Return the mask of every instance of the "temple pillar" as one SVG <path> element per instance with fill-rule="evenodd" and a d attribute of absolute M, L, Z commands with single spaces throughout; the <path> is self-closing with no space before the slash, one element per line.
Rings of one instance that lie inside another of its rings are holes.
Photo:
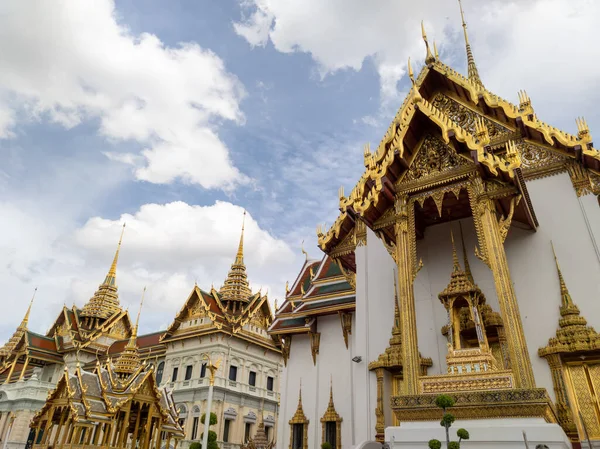
<path fill-rule="evenodd" d="M 535 382 L 516 297 L 513 287 L 504 246 L 505 233 L 501 235 L 499 222 L 496 213 L 495 201 L 488 196 L 481 178 L 477 176 L 472 178 L 469 190 L 469 195 L 480 248 L 477 252 L 478 257 L 492 270 L 501 314 L 506 332 L 508 354 L 515 381 L 515 387 L 529 389 L 535 387 Z M 507 222 L 503 226 L 509 226 L 511 221 Z"/>
<path fill-rule="evenodd" d="M 20 381 L 23 380 L 24 375 L 26 370 L 28 366 L 29 361 L 29 357 L 27 356 L 26 355 L 24 364 L 23 366 L 18 380 Z"/>
<path fill-rule="evenodd" d="M 401 333 L 403 357 L 403 377 L 404 393 L 408 395 L 414 395 L 419 393 L 420 360 L 417 340 L 416 317 L 413 283 L 415 275 L 414 256 L 412 252 L 415 242 L 414 215 L 414 204 L 408 201 L 408 197 L 404 195 L 397 198 L 395 206 L 397 216 L 395 225 L 396 243 L 396 254 L 398 285 L 398 300 L 401 319 Z"/>
<path fill-rule="evenodd" d="M 375 412 L 376 418 L 377 419 L 375 428 L 376 432 L 376 441 L 384 444 L 385 421 L 384 406 L 383 402 L 384 388 L 383 384 L 384 378 L 384 368 L 376 368 L 377 388 L 377 404 Z"/>
<path fill-rule="evenodd" d="M 18 356 L 17 356 L 14 360 L 12 364 L 7 377 L 4 383 L 5 384 L 11 383 L 10 382 L 12 376 L 17 362 Z"/>
<path fill-rule="evenodd" d="M 128 433 L 128 427 L 131 409 L 131 401 L 130 404 L 125 413 L 125 417 L 121 428 L 121 434 L 119 440 L 119 444 L 117 444 L 121 447 L 124 447 L 126 442 L 127 442 L 126 438 Z"/>
<path fill-rule="evenodd" d="M 573 418 L 572 411 L 568 404 L 569 404 L 568 394 L 566 390 L 563 374 L 563 365 L 562 360 L 559 354 L 550 354 L 545 357 L 549 365 L 552 377 L 553 385 L 556 399 L 555 404 L 559 423 L 567 435 L 571 438 L 577 438 L 578 434 L 574 419 Z"/>

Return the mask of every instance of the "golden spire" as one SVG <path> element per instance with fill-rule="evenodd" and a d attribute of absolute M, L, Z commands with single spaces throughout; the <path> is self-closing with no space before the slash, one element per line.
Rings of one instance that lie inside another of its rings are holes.
<path fill-rule="evenodd" d="M 576 307 L 571 297 L 563 277 L 559 264 L 555 251 L 552 241 L 551 243 L 552 249 L 559 279 L 561 294 L 561 303 L 563 308 L 573 307 L 574 306 Z"/>
<path fill-rule="evenodd" d="M 110 285 L 115 285 L 116 277 L 116 272 L 119 255 L 120 250 L 123 236 L 126 224 L 124 222 L 122 229 L 120 237 L 113 261 L 105 279 L 104 283 Z"/>
<path fill-rule="evenodd" d="M 245 221 L 246 211 L 244 211 L 243 218 L 242 228 L 241 233 L 240 240 L 236 257 L 235 263 L 240 265 L 244 263 L 243 258 L 244 249 L 243 248 L 244 235 Z"/>
<path fill-rule="evenodd" d="M 435 59 L 438 60 L 439 60 L 439 53 L 437 47 L 435 40 L 433 45 L 434 47 L 434 51 Z"/>
<path fill-rule="evenodd" d="M 465 244 L 463 230 L 461 221 L 459 223 L 460 231 L 462 246 L 463 255 L 465 271 L 468 278 L 471 282 L 474 282 L 474 278 L 473 278 L 468 259 Z"/>
<path fill-rule="evenodd" d="M 538 354 L 543 357 L 557 353 L 580 353 L 586 351 L 597 350 L 600 346 L 600 336 L 593 327 L 587 326 L 587 322 L 585 318 L 581 316 L 580 311 L 573 301 L 568 290 L 560 268 L 553 244 L 551 242 L 559 280 L 561 293 L 561 302 L 560 311 L 559 328 L 556 333 L 556 337 L 550 338 L 547 346 L 539 349 Z"/>
<path fill-rule="evenodd" d="M 124 223 L 115 255 L 113 261 L 104 281 L 99 287 L 93 296 L 83 308 L 81 312 L 82 317 L 86 316 L 91 317 L 106 319 L 114 314 L 121 311 L 119 303 L 116 282 L 116 272 L 119 254 L 125 227 Z"/>
<path fill-rule="evenodd" d="M 246 269 L 243 258 L 243 248 L 245 221 L 246 211 L 244 211 L 241 236 L 239 245 L 235 260 L 231 267 L 227 277 L 219 292 L 221 301 L 241 301 L 246 303 L 249 301 L 249 297 L 252 295 L 247 278 Z"/>
<path fill-rule="evenodd" d="M 453 235 L 453 231 L 451 229 L 451 240 L 452 246 L 453 266 L 453 272 L 459 272 L 462 270 L 461 269 L 458 258 L 454 239 Z"/>
<path fill-rule="evenodd" d="M 431 52 L 427 37 L 425 30 L 424 23 L 425 22 L 421 21 L 422 37 L 425 43 L 426 47 L 426 55 L 425 64 L 429 64 L 435 61 L 435 58 Z"/>
<path fill-rule="evenodd" d="M 20 326 L 24 329 L 28 328 L 27 327 L 28 322 L 32 306 L 33 303 L 36 295 L 37 289 L 37 287 L 36 287 L 33 294 L 29 305 L 25 315 Z"/>
<path fill-rule="evenodd" d="M 453 269 L 450 282 L 446 288 L 438 295 L 439 299 L 443 302 L 449 298 L 451 298 L 461 294 L 465 294 L 475 292 L 481 293 L 479 287 L 473 282 L 470 270 L 466 273 L 461 267 L 458 258 L 454 239 L 452 230 L 451 232 L 453 266 Z"/>
<path fill-rule="evenodd" d="M 137 343 L 137 336 L 140 316 L 146 291 L 146 287 L 144 287 L 140 304 L 135 324 L 132 330 L 132 333 L 130 338 L 119 358 L 115 364 L 114 369 L 115 372 L 125 376 L 129 375 L 137 371 L 141 364 L 139 354 Z"/>
<path fill-rule="evenodd" d="M 11 337 L 0 349 L 0 357 L 6 356 L 10 355 L 21 340 L 21 339 L 27 330 L 28 321 L 33 302 L 37 291 L 37 287 L 36 287 L 25 315 L 22 321 L 14 333 Z"/>
<path fill-rule="evenodd" d="M 479 75 L 471 48 L 468 36 L 467 27 L 463 10 L 461 0 L 458 0 L 460 9 L 462 22 L 462 26 L 464 31 L 464 36 L 465 40 L 467 57 L 468 67 L 468 78 L 474 82 L 482 86 L 483 84 L 479 76 Z"/>

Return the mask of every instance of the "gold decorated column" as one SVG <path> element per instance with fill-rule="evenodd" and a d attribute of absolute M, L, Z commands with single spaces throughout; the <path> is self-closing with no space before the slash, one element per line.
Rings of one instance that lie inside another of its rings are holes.
<path fill-rule="evenodd" d="M 577 430 L 569 404 L 568 395 L 565 386 L 563 376 L 563 366 L 561 358 L 559 354 L 550 354 L 546 356 L 551 372 L 556 399 L 555 404 L 559 423 L 563 428 L 569 437 L 577 435 Z"/>
<path fill-rule="evenodd" d="M 375 413 L 376 415 L 376 441 L 382 443 L 384 442 L 385 422 L 385 418 L 383 400 L 383 394 L 384 368 L 376 368 L 377 386 L 377 405 Z"/>
<path fill-rule="evenodd" d="M 507 344 L 510 363 L 515 379 L 515 388 L 535 388 L 535 383 L 531 363 L 524 335 L 523 327 L 516 297 L 513 287 L 504 246 L 504 239 L 510 225 L 510 220 L 502 219 L 500 224 L 497 217 L 495 203 L 487 194 L 482 179 L 478 176 L 472 178 L 469 193 L 480 247 L 477 251 L 478 257 L 486 263 L 493 273 L 496 291 L 507 337 Z"/>
<path fill-rule="evenodd" d="M 414 220 L 414 207 L 409 203 L 407 195 L 397 197 L 395 206 L 397 216 L 395 225 L 396 243 L 396 254 L 398 285 L 398 299 L 401 321 L 401 332 L 403 363 L 403 377 L 404 393 L 410 395 L 418 394 L 419 376 L 419 356 L 417 340 L 415 303 L 414 296 L 413 284 L 416 267 L 413 258 L 412 250 L 415 237 Z"/>

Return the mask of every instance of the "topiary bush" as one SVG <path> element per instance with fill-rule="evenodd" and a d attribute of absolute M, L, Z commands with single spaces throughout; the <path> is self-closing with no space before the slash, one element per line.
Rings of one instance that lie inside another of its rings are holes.
<path fill-rule="evenodd" d="M 217 416 L 215 413 L 211 412 L 210 414 L 210 418 L 209 425 L 210 426 L 217 424 Z M 206 413 L 202 414 L 200 422 L 203 424 L 205 423 L 205 419 Z"/>
<path fill-rule="evenodd" d="M 209 430 L 208 433 L 208 438 L 207 449 L 219 449 L 216 442 L 217 436 L 216 432 Z M 217 424 L 217 415 L 211 411 L 209 421 L 209 427 Z M 204 426 L 206 416 L 205 412 L 201 417 L 201 422 Z M 200 440 L 203 441 L 203 431 L 200 436 Z M 203 449 L 201 443 L 200 445 L 200 449 Z"/>
<path fill-rule="evenodd" d="M 431 439 L 428 444 L 430 449 L 441 449 L 441 443 L 440 441 L 436 439 Z"/>
<path fill-rule="evenodd" d="M 189 449 L 201 449 L 201 443 L 197 442 L 193 442 L 189 445 Z"/>
<path fill-rule="evenodd" d="M 216 444 L 217 436 L 216 432 L 209 430 L 208 435 L 208 444 L 207 442 L 208 449 L 219 449 L 217 443 Z M 200 436 L 200 440 L 202 441 L 203 436 L 203 432 Z M 202 443 L 197 443 L 200 445 L 200 449 L 202 449 Z"/>
<path fill-rule="evenodd" d="M 332 449 L 332 447 L 331 443 L 327 442 L 325 442 L 321 444 L 321 449 Z"/>
<path fill-rule="evenodd" d="M 446 435 L 447 449 L 460 449 L 460 444 L 462 440 L 468 440 L 470 436 L 468 431 L 462 428 L 458 429 L 457 434 L 459 441 L 450 442 L 449 429 L 455 421 L 455 417 L 451 413 L 447 413 L 447 409 L 451 407 L 455 404 L 455 400 L 451 396 L 445 395 L 440 395 L 436 398 L 435 402 L 438 407 L 442 409 L 443 415 L 439 425 L 445 428 Z M 428 442 L 429 449 L 441 449 L 442 444 L 438 439 L 433 439 Z"/>

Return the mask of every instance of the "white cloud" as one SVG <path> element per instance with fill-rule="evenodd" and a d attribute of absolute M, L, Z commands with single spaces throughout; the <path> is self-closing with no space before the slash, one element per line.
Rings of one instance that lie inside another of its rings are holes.
<path fill-rule="evenodd" d="M 235 256 L 240 236 L 243 208 L 227 202 L 217 202 L 210 206 L 193 206 L 180 201 L 166 204 L 146 204 L 133 214 L 125 214 L 114 220 L 97 217 L 92 218 L 79 228 L 71 231 L 47 225 L 22 210 L 9 204 L 0 204 L 0 214 L 10 226 L 0 236 L 0 265 L 8 269 L 0 272 L 0 282 L 17 306 L 6 309 L 0 332 L 0 342 L 8 337 L 22 317 L 34 287 L 39 286 L 30 328 L 42 332 L 50 325 L 64 302 L 81 306 L 91 297 L 110 266 L 123 222 L 127 223 L 120 255 L 117 278 L 122 305 L 136 311 L 144 285 L 148 288 L 141 324 L 144 332 L 154 330 L 169 323 L 186 299 L 196 280 L 201 288 L 220 287 Z M 283 298 L 285 281 L 293 277 L 300 264 L 300 254 L 296 254 L 282 241 L 273 237 L 248 214 L 245 223 L 245 261 L 252 289 L 268 290 L 270 299 Z"/>
<path fill-rule="evenodd" d="M 250 8 L 247 1 L 243 2 L 245 14 L 234 29 L 254 46 L 258 42 L 265 43 L 265 34 L 280 52 L 309 52 L 323 75 L 346 69 L 360 70 L 365 60 L 371 58 L 379 72 L 382 110 L 389 119 L 391 115 L 387 107 L 392 102 L 397 109 L 401 102 L 401 94 L 397 90 L 397 82 L 405 74 L 408 57 L 422 61 L 425 55 L 424 44 L 421 38 L 420 21 L 424 19 L 430 43 L 436 40 L 443 60 L 452 65 L 457 59 L 464 60 L 464 44 L 460 27 L 460 17 L 457 1 L 433 0 L 422 2 L 382 0 L 375 4 L 359 0 L 253 0 Z M 464 4 L 473 48 L 482 77 L 486 85 L 515 102 L 517 89 L 527 88 L 535 105 L 551 112 L 546 116 L 548 120 L 558 120 L 566 114 L 593 113 L 592 105 L 599 99 L 596 87 L 600 74 L 600 46 L 596 45 L 596 18 L 600 16 L 600 3 L 589 0 L 493 0 L 483 1 L 465 0 Z M 465 73 L 467 67 L 454 67 Z"/>
<path fill-rule="evenodd" d="M 0 4 L 0 138 L 10 138 L 19 122 L 31 120 L 48 120 L 69 129 L 91 119 L 99 119 L 99 132 L 110 140 L 135 142 L 144 149 L 141 158 L 128 157 L 130 162 L 135 161 L 137 178 L 156 183 L 168 183 L 178 178 L 209 188 L 229 189 L 247 180 L 231 162 L 227 148 L 219 138 L 217 124 L 221 119 L 243 123 L 244 117 L 238 106 L 245 92 L 238 79 L 227 71 L 222 60 L 212 52 L 194 43 L 184 43 L 169 48 L 155 36 L 147 33 L 135 36 L 124 26 L 117 23 L 113 0 L 99 0 L 91 2 L 73 0 L 54 2 L 9 0 Z"/>

